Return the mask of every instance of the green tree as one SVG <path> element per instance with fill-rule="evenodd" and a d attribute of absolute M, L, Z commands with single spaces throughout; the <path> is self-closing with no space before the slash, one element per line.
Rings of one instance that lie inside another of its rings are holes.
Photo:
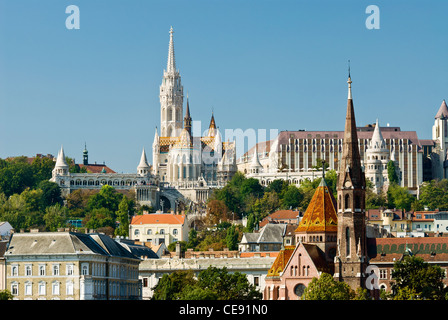
<path fill-rule="evenodd" d="M 50 231 L 55 231 L 58 229 L 56 228 L 64 227 L 66 226 L 67 216 L 67 210 L 64 206 L 63 208 L 59 203 L 54 204 L 54 205 L 46 207 L 45 212 L 45 216 L 44 214 L 43 219 L 45 222 L 46 228 Z"/>
<path fill-rule="evenodd" d="M 201 288 L 215 293 L 219 300 L 254 300 L 262 298 L 262 294 L 252 285 L 248 281 L 246 275 L 239 272 L 229 273 L 225 267 L 223 269 L 210 266 L 205 270 L 201 271 L 198 276 L 198 286 Z"/>
<path fill-rule="evenodd" d="M 152 288 L 154 292 L 152 299 L 155 300 L 177 300 L 182 294 L 183 289 L 187 288 L 191 289 L 192 287 L 196 285 L 197 281 L 194 277 L 193 271 L 191 269 L 187 271 L 176 271 L 169 274 L 164 274 L 156 286 Z"/>
<path fill-rule="evenodd" d="M 427 207 L 431 210 L 439 209 L 440 210 L 448 210 L 448 179 L 442 179 L 440 180 L 432 180 L 429 182 L 425 182 L 422 186 L 420 190 L 420 194 L 419 198 L 422 205 Z"/>
<path fill-rule="evenodd" d="M 403 209 L 407 211 L 409 211 L 411 208 L 412 203 L 415 201 L 415 198 L 409 191 L 406 187 L 402 187 L 395 184 L 391 184 L 388 189 L 387 193 L 388 207 L 391 208 L 396 208 Z"/>
<path fill-rule="evenodd" d="M 289 185 L 283 195 L 282 208 L 287 209 L 292 208 L 297 208 L 302 202 L 304 198 L 304 196 L 301 192 L 299 188 L 298 188 L 294 185 Z"/>
<path fill-rule="evenodd" d="M 4 289 L 6 290 L 1 290 L 0 293 L 0 300 L 11 300 L 13 299 L 13 295 L 11 293 L 8 289 Z"/>
<path fill-rule="evenodd" d="M 118 211 L 116 213 L 117 219 L 119 223 L 119 225 L 115 230 L 115 235 L 126 237 L 129 236 L 129 226 L 130 222 L 129 219 L 130 206 L 130 202 L 127 196 L 123 196 L 123 197 L 118 207 Z"/>
<path fill-rule="evenodd" d="M 253 178 L 250 178 L 246 179 L 242 182 L 240 191 L 243 198 L 247 197 L 248 195 L 252 195 L 257 198 L 260 198 L 263 194 L 264 193 L 263 186 L 260 184 L 258 179 Z"/>
<path fill-rule="evenodd" d="M 239 234 L 236 229 L 235 225 L 231 225 L 227 230 L 226 239 L 227 248 L 230 250 L 238 250 L 238 242 Z"/>
<path fill-rule="evenodd" d="M 56 204 L 62 204 L 61 190 L 57 183 L 45 180 L 39 183 L 38 188 L 42 190 L 41 203 L 41 208 L 44 209 L 49 206 L 52 206 Z"/>
<path fill-rule="evenodd" d="M 416 299 L 416 298 L 434 300 L 443 300 L 447 291 L 445 290 L 443 281 L 444 277 L 444 271 L 437 265 L 431 265 L 423 260 L 422 258 L 411 255 L 405 255 L 403 259 L 395 262 L 392 272 L 392 277 L 394 281 L 391 286 L 393 294 L 393 299 L 399 300 Z"/>
<path fill-rule="evenodd" d="M 96 229 L 104 227 L 108 227 L 115 228 L 115 217 L 114 212 L 105 207 L 100 207 L 102 208 L 95 208 L 90 211 L 85 218 L 84 217 L 83 223 L 86 227 L 92 229 Z"/>
<path fill-rule="evenodd" d="M 105 208 L 115 213 L 118 209 L 118 206 L 123 196 L 122 194 L 116 192 L 115 188 L 108 185 L 103 185 L 99 193 L 92 195 L 89 199 L 87 205 L 87 209 L 90 210 L 94 209 Z"/>
<path fill-rule="evenodd" d="M 388 161 L 387 165 L 388 179 L 390 184 L 398 184 L 398 178 L 395 166 L 395 162 L 391 160 L 389 161 Z"/>
<path fill-rule="evenodd" d="M 189 231 L 187 246 L 185 247 L 193 249 L 197 246 L 199 242 L 197 234 L 197 232 L 194 228 Z"/>
<path fill-rule="evenodd" d="M 334 280 L 333 276 L 327 273 L 322 273 L 319 278 L 313 278 L 309 285 L 304 291 L 302 298 L 304 300 L 351 300 L 355 297 L 355 293 L 346 282 L 339 282 Z"/>

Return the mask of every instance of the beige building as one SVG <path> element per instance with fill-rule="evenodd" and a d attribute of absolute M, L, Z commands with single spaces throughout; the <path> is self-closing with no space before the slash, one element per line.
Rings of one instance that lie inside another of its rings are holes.
<path fill-rule="evenodd" d="M 84 234 L 64 231 L 62 232 L 44 232 L 14 233 L 5 254 L 6 262 L 6 276 L 7 280 L 6 289 L 10 290 L 16 300 L 136 300 L 141 298 L 141 291 L 138 276 L 139 259 L 123 246 L 108 236 L 101 234 Z"/>
<path fill-rule="evenodd" d="M 181 215 L 173 214 L 156 213 L 152 214 L 147 214 L 134 216 L 131 221 L 129 228 L 129 236 L 131 240 L 143 242 L 149 242 L 154 245 L 158 245 L 164 243 L 167 247 L 171 242 L 183 241 L 187 241 L 189 229 L 187 222 L 186 216 L 182 214 Z"/>

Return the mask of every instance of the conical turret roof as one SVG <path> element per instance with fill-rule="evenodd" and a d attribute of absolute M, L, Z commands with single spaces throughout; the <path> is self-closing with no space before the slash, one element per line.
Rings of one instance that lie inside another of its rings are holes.
<path fill-rule="evenodd" d="M 435 119 L 440 118 L 448 118 L 448 108 L 446 103 L 444 99 L 435 117 Z"/>
<path fill-rule="evenodd" d="M 150 168 L 150 166 L 147 161 L 146 152 L 145 154 L 145 150 L 143 147 L 143 149 L 139 165 L 138 164 L 138 168 Z"/>
<path fill-rule="evenodd" d="M 337 222 L 336 201 L 331 191 L 327 185 L 324 178 L 323 178 L 320 184 L 317 188 L 295 232 L 297 233 L 308 232 L 337 232 Z"/>
<path fill-rule="evenodd" d="M 63 168 L 67 168 L 69 167 L 67 163 L 66 163 L 64 150 L 62 145 L 61 148 L 59 152 L 58 153 L 57 160 L 55 166 L 56 167 Z"/>

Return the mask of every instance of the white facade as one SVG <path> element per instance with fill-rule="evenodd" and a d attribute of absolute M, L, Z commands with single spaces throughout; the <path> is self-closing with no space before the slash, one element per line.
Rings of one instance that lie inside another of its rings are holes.
<path fill-rule="evenodd" d="M 143 150 L 139 164 L 137 168 L 137 173 L 132 174 L 106 173 L 70 173 L 68 165 L 65 160 L 65 154 L 61 146 L 50 181 L 57 183 L 61 189 L 61 193 L 65 196 L 71 192 L 78 189 L 100 189 L 105 185 L 109 185 L 118 190 L 133 190 L 136 194 L 136 199 L 141 205 L 145 204 L 150 206 L 157 207 L 159 196 L 158 178 L 152 174 L 150 165 L 147 163 L 145 150 Z"/>
<path fill-rule="evenodd" d="M 276 257 L 259 257 L 254 254 L 254 257 L 222 258 L 194 258 L 190 259 L 178 258 L 147 259 L 142 261 L 139 267 L 139 278 L 143 281 L 142 294 L 143 300 L 150 299 L 153 295 L 152 289 L 165 274 L 169 274 L 173 272 L 182 270 L 184 271 L 193 270 L 196 275 L 210 266 L 221 268 L 226 267 L 230 273 L 239 272 L 245 274 L 249 283 L 255 285 L 258 290 L 263 292 L 265 285 L 265 278 L 269 269 L 274 261 Z"/>

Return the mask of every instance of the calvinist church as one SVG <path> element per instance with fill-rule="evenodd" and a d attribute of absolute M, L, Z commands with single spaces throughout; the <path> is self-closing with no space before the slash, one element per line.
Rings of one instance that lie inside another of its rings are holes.
<path fill-rule="evenodd" d="M 439 265 L 447 274 L 448 270 L 448 238 L 442 237 L 377 238 L 372 234 L 367 232 L 365 202 L 366 175 L 361 164 L 351 86 L 352 81 L 349 74 L 348 85 L 348 98 L 343 147 L 337 182 L 337 200 L 326 184 L 324 176 L 315 192 L 295 232 L 295 245 L 283 247 L 269 270 L 265 280 L 265 288 L 263 294 L 264 300 L 295 300 L 301 298 L 305 289 L 314 277 L 318 278 L 323 272 L 333 275 L 334 280 L 346 282 L 353 289 L 361 288 L 374 289 L 391 291 L 392 271 L 395 262 L 409 255 L 418 256 L 428 263 Z M 371 283 L 370 272 L 375 271 L 377 282 Z M 375 290 L 372 295 L 378 297 L 379 291 Z M 443 283 L 448 284 L 446 276 Z"/>
<path fill-rule="evenodd" d="M 69 173 L 69 166 L 66 162 L 63 147 L 59 152 L 51 180 L 59 185 L 64 196 L 77 189 L 100 189 L 104 185 L 109 185 L 120 191 L 133 191 L 136 195 L 136 199 L 139 203 L 151 206 L 155 209 L 160 209 L 164 212 L 179 211 L 188 206 L 192 208 L 203 205 L 212 192 L 214 188 L 223 187 L 233 176 L 237 172 L 235 142 L 222 141 L 221 134 L 216 124 L 213 112 L 208 128 L 203 136 L 193 137 L 193 120 L 190 113 L 190 106 L 187 96 L 185 116 L 183 116 L 184 92 L 180 74 L 176 67 L 174 48 L 173 27 L 170 32 L 167 67 L 164 71 L 159 95 L 161 119 L 160 124 L 160 135 L 156 127 L 152 148 L 153 153 L 152 166 L 148 162 L 144 148 L 139 162 L 136 173 L 118 174 L 103 166 L 101 171 L 85 173 Z M 84 150 L 84 165 L 88 168 L 96 166 L 88 164 L 87 150 Z"/>
<path fill-rule="evenodd" d="M 264 295 L 264 299 L 268 300 L 287 299 L 297 299 L 301 297 L 305 289 L 314 277 L 318 277 L 323 272 L 332 274 L 336 280 L 346 282 L 354 289 L 365 286 L 367 260 L 365 206 L 365 174 L 361 165 L 351 87 L 351 79 L 349 74 L 348 85 L 348 98 L 343 150 L 337 185 L 337 201 L 328 187 L 323 176 L 320 184 L 316 190 L 295 232 L 296 246 L 286 246 L 282 249 L 268 272 Z"/>

